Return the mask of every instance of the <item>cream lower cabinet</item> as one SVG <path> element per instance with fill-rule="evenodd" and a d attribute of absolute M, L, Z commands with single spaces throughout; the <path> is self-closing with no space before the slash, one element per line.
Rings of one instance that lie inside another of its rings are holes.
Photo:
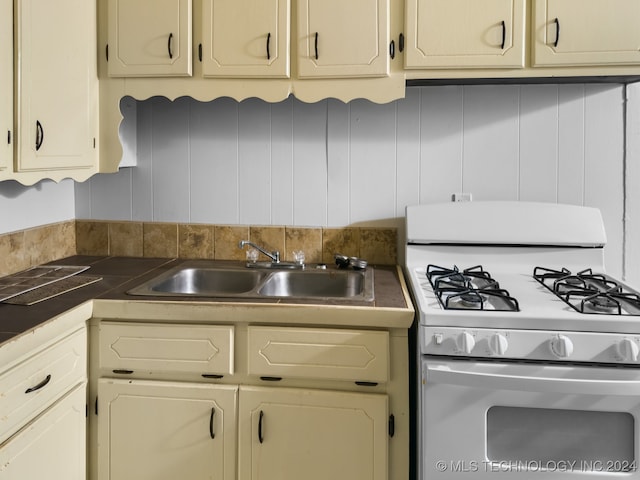
<path fill-rule="evenodd" d="M 389 72 L 389 0 L 297 0 L 298 68 L 297 74 L 299 78 L 328 77 L 374 77 L 387 76 Z"/>
<path fill-rule="evenodd" d="M 290 30 L 290 5 L 288 0 L 203 0 L 202 19 L 203 23 L 202 70 L 205 77 L 223 77 L 286 78 L 290 77 L 289 56 Z"/>
<path fill-rule="evenodd" d="M 525 26 L 526 4 L 525 0 L 406 0 L 406 33 L 405 68 L 523 68 L 525 63 Z"/>
<path fill-rule="evenodd" d="M 108 0 L 108 72 L 110 76 L 190 76 L 192 72 L 192 0 Z"/>
<path fill-rule="evenodd" d="M 99 377 L 94 388 L 97 400 L 96 468 L 97 480 L 173 480 L 177 478 L 234 480 L 388 480 L 390 471 L 400 480 L 403 465 L 390 466 L 391 442 L 397 442 L 389 434 L 392 402 L 396 402 L 396 413 L 402 416 L 402 391 L 395 400 L 386 386 L 390 379 L 390 340 L 388 331 L 359 329 L 252 325 L 210 325 L 104 321 L 97 321 L 91 343 L 98 358 L 91 370 Z"/>
<path fill-rule="evenodd" d="M 286 389 L 255 387 L 241 387 L 239 405 L 238 480 L 326 480 L 386 480 L 388 468 L 387 461 L 388 442 L 387 429 L 388 409 L 386 395 L 369 394 L 300 389 Z"/>
<path fill-rule="evenodd" d="M 88 177 L 97 171 L 97 94 L 98 90 L 95 47 L 96 31 L 96 4 L 85 0 L 19 0 L 15 2 L 17 22 L 16 49 L 18 53 L 16 81 L 18 135 L 16 171 L 20 173 L 38 172 L 24 177 L 28 184 L 49 176 L 47 171 L 58 171 L 56 179 L 77 175 Z"/>
<path fill-rule="evenodd" d="M 12 75 L 13 69 L 13 0 L 0 0 L 0 178 L 6 170 L 11 168 L 13 159 L 13 138 L 14 134 L 13 119 L 13 79 Z"/>
<path fill-rule="evenodd" d="M 99 479 L 124 480 L 174 480 L 178 478 L 229 480 L 235 480 L 236 424 L 236 409 L 237 387 L 172 382 L 136 381 L 101 379 L 98 385 L 99 411 Z"/>
<path fill-rule="evenodd" d="M 640 3 L 636 0 L 535 0 L 534 5 L 533 46 L 533 66 L 562 66 L 627 65 L 640 64 L 640 30 L 637 23 L 640 18 Z"/>
<path fill-rule="evenodd" d="M 86 479 L 86 389 L 84 383 L 62 399 L 37 419 L 0 446 L 0 480 L 50 479 L 81 480 Z"/>

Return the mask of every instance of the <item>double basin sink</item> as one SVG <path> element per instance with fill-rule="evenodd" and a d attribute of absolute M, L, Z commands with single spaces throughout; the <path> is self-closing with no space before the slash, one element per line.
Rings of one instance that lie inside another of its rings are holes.
<path fill-rule="evenodd" d="M 374 301 L 373 278 L 373 269 L 369 268 L 360 271 L 350 270 L 308 268 L 280 270 L 275 264 L 269 268 L 248 268 L 244 266 L 222 266 L 213 261 L 188 261 L 161 274 L 128 291 L 130 295 L 158 296 L 163 297 L 174 296 L 228 298 L 274 298 L 325 301 L 361 301 L 370 302 Z"/>

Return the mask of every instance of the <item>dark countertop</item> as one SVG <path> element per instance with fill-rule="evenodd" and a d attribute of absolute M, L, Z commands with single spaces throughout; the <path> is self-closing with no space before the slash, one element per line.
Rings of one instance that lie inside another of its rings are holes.
<path fill-rule="evenodd" d="M 198 299 L 189 297 L 162 297 L 131 296 L 126 294 L 127 290 L 185 261 L 181 259 L 170 259 L 123 257 L 79 256 L 72 256 L 49 263 L 53 265 L 68 265 L 89 266 L 90 268 L 79 275 L 101 276 L 102 280 L 68 292 L 30 306 L 5 304 L 0 302 L 0 345 L 16 336 L 28 331 L 53 318 L 85 302 L 95 299 L 109 300 L 146 301 L 160 302 L 164 300 L 198 303 Z M 404 309 L 413 307 L 406 303 L 403 287 L 404 280 L 399 279 L 397 266 L 373 266 L 374 272 L 375 305 L 352 302 L 346 303 L 342 301 L 339 305 L 368 306 L 372 308 L 392 308 Z M 314 304 L 310 301 L 284 302 L 280 299 L 264 299 L 259 303 L 279 303 Z M 256 302 L 256 300 L 219 299 L 220 301 L 247 302 Z M 206 302 L 211 302 L 212 298 L 207 298 Z M 239 262 L 230 262 L 237 266 Z"/>

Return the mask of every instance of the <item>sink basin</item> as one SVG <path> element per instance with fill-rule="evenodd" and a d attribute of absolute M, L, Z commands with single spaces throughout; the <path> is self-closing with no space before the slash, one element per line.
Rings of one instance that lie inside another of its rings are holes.
<path fill-rule="evenodd" d="M 127 292 L 132 295 L 173 296 L 177 295 L 198 296 L 228 296 L 237 295 L 253 291 L 259 285 L 266 275 L 263 271 L 255 270 L 236 269 L 226 268 L 195 267 L 182 266 L 174 268 L 155 278 Z"/>
<path fill-rule="evenodd" d="M 362 296 L 365 290 L 365 276 L 364 272 L 346 271 L 335 271 L 309 270 L 307 271 L 281 271 L 272 273 L 258 290 L 258 294 L 266 296 L 287 297 L 323 297 L 330 298 L 334 297 L 345 298 Z"/>
<path fill-rule="evenodd" d="M 128 291 L 129 295 L 157 296 L 166 297 L 175 296 L 242 298 L 259 298 L 308 299 L 318 301 L 356 300 L 369 302 L 374 300 L 373 281 L 373 268 L 362 271 L 329 269 L 277 270 L 265 268 L 228 267 L 217 265 L 211 261 L 189 261 L 167 271 Z"/>

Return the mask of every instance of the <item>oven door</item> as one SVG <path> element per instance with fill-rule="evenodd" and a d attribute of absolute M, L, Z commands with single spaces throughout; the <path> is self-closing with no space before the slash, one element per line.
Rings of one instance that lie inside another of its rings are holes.
<path fill-rule="evenodd" d="M 640 417 L 640 369 L 614 368 L 444 360 L 423 357 L 421 398 L 420 479 L 469 478 L 486 479 L 499 478 L 503 480 L 529 478 L 526 472 L 547 473 L 547 478 L 623 479 L 640 479 L 637 463 L 640 459 L 638 424 Z"/>

